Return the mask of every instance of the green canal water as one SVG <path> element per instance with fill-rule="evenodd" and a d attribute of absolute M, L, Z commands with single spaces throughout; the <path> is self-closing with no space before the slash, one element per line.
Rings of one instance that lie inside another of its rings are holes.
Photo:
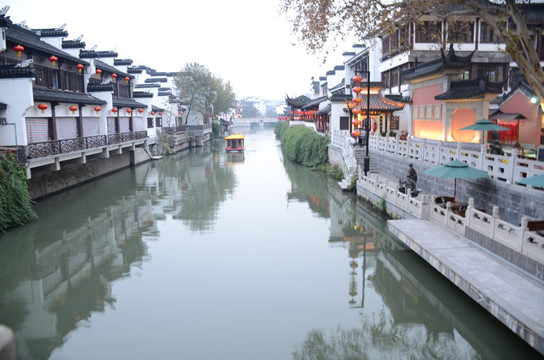
<path fill-rule="evenodd" d="M 249 359 L 529 359 L 538 356 L 534 351 L 389 234 L 384 219 L 351 194 L 340 193 L 337 184 L 317 173 L 291 163 L 284 157 L 272 129 L 239 128 L 246 136 L 246 154 L 225 155 L 224 140 L 127 169 L 34 204 L 40 219 L 0 236 L 0 322 L 14 329 L 19 359 Z"/>

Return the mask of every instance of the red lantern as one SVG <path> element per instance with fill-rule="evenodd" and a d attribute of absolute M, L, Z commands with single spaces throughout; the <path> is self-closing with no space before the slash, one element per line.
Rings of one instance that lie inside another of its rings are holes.
<path fill-rule="evenodd" d="M 358 108 L 356 108 L 352 110 L 352 113 L 356 115 L 358 115 L 362 113 L 362 110 Z"/>
<path fill-rule="evenodd" d="M 357 97 L 353 99 L 353 102 L 357 105 L 361 103 L 362 102 L 362 98 Z"/>
<path fill-rule="evenodd" d="M 152 110 L 151 115 L 154 116 L 155 114 L 154 110 L 153 112 Z"/>
<path fill-rule="evenodd" d="M 127 85 L 129 83 L 130 79 L 128 76 L 124 78 L 124 79 Z"/>
<path fill-rule="evenodd" d="M 50 61 L 53 68 L 55 67 L 55 65 L 58 60 L 59 59 L 55 56 L 53 55 L 49 57 L 49 61 Z"/>
<path fill-rule="evenodd" d="M 162 116 L 162 112 L 159 112 L 159 116 Z"/>
<path fill-rule="evenodd" d="M 361 134 L 362 133 L 358 130 L 354 130 L 352 133 L 352 136 L 356 138 L 360 136 Z"/>
<path fill-rule="evenodd" d="M 353 88 L 352 91 L 357 94 L 361 93 L 363 89 L 361 87 L 357 86 Z"/>
<path fill-rule="evenodd" d="M 359 126 L 361 123 L 362 122 L 358 119 L 354 119 L 352 122 L 353 125 L 357 127 L 359 127 Z"/>
<path fill-rule="evenodd" d="M 138 108 L 138 112 L 141 114 L 142 114 L 144 110 L 140 108 L 139 110 Z"/>
<path fill-rule="evenodd" d="M 97 68 L 96 71 L 96 73 L 99 79 L 101 76 L 102 70 Z"/>
<path fill-rule="evenodd" d="M 79 74 L 81 74 L 84 67 L 85 66 L 81 64 L 77 64 L 79 65 L 76 65 L 76 67 L 78 70 Z"/>
<path fill-rule="evenodd" d="M 13 50 L 16 51 L 17 55 L 17 57 L 19 60 L 23 51 L 24 51 L 24 47 L 20 45 L 17 45 L 13 47 Z"/>
<path fill-rule="evenodd" d="M 111 76 L 114 82 L 116 81 L 117 75 L 116 73 L 113 73 Z"/>
<path fill-rule="evenodd" d="M 94 110 L 97 114 L 101 111 L 101 107 L 100 106 L 96 106 L 95 105 Z"/>
<path fill-rule="evenodd" d="M 73 116 L 78 109 L 78 107 L 74 105 L 73 105 L 68 109 L 72 112 Z"/>
<path fill-rule="evenodd" d="M 128 109 L 125 111 L 129 114 L 131 114 L 133 110 L 129 108 L 130 109 Z"/>
<path fill-rule="evenodd" d="M 119 111 L 118 108 L 114 107 L 111 111 L 114 113 L 117 113 Z"/>
<path fill-rule="evenodd" d="M 353 82 L 357 84 L 361 82 L 363 80 L 361 76 L 357 75 L 355 76 L 354 76 L 352 80 L 353 80 Z"/>
<path fill-rule="evenodd" d="M 45 111 L 48 107 L 45 103 L 41 103 L 38 105 L 38 109 L 42 110 L 41 111 L 41 113 L 44 113 Z"/>

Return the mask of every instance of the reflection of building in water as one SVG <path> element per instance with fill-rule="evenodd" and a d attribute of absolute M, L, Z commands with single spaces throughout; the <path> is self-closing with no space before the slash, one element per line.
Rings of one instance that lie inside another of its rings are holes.
<path fill-rule="evenodd" d="M 18 347 L 17 351 L 20 358 L 48 358 L 51 351 L 63 343 L 66 335 L 74 328 L 79 321 L 89 319 L 93 312 L 103 312 L 108 305 L 113 306 L 115 300 L 112 296 L 111 287 L 112 281 L 129 273 L 131 264 L 142 262 L 148 252 L 142 238 L 143 233 L 156 232 L 155 222 L 151 213 L 148 199 L 136 197 L 124 199 L 117 204 L 109 206 L 103 213 L 82 223 L 78 226 L 72 223 L 67 225 L 65 229 L 53 228 L 40 229 L 36 236 L 53 239 L 56 234 L 58 239 L 41 247 L 37 237 L 34 241 L 36 245 L 32 257 L 28 279 L 20 282 L 15 289 L 5 294 L 4 305 L 9 310 L 14 311 L 11 307 L 18 308 L 6 322 L 3 318 L 6 314 L 0 314 L 0 322 L 7 323 L 14 329 Z"/>

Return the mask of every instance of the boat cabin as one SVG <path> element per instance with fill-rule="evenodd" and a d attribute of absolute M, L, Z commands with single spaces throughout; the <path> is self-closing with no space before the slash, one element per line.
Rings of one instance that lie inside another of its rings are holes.
<path fill-rule="evenodd" d="M 245 137 L 246 136 L 237 134 L 235 135 L 230 135 L 226 137 L 225 136 L 226 144 L 226 151 L 229 152 L 244 151 L 244 141 Z"/>

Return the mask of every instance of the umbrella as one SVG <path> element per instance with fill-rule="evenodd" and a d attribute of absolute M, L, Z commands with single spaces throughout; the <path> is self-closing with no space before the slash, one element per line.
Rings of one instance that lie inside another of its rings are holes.
<path fill-rule="evenodd" d="M 429 175 L 442 178 L 454 178 L 454 195 L 453 197 L 455 202 L 456 190 L 456 179 L 470 179 L 488 177 L 488 173 L 484 171 L 471 167 L 466 163 L 458 160 L 454 160 L 446 163 L 444 165 L 430 169 L 425 172 L 426 175 Z"/>
<path fill-rule="evenodd" d="M 531 186 L 540 188 L 544 188 L 544 174 L 540 174 L 542 175 L 538 175 L 522 179 L 517 183 L 521 184 L 529 185 Z"/>
<path fill-rule="evenodd" d="M 461 128 L 460 130 L 477 130 L 482 131 L 482 145 L 484 141 L 484 132 L 487 131 L 508 131 L 511 129 L 496 124 L 491 121 L 487 119 L 479 119 L 475 124 Z"/>

